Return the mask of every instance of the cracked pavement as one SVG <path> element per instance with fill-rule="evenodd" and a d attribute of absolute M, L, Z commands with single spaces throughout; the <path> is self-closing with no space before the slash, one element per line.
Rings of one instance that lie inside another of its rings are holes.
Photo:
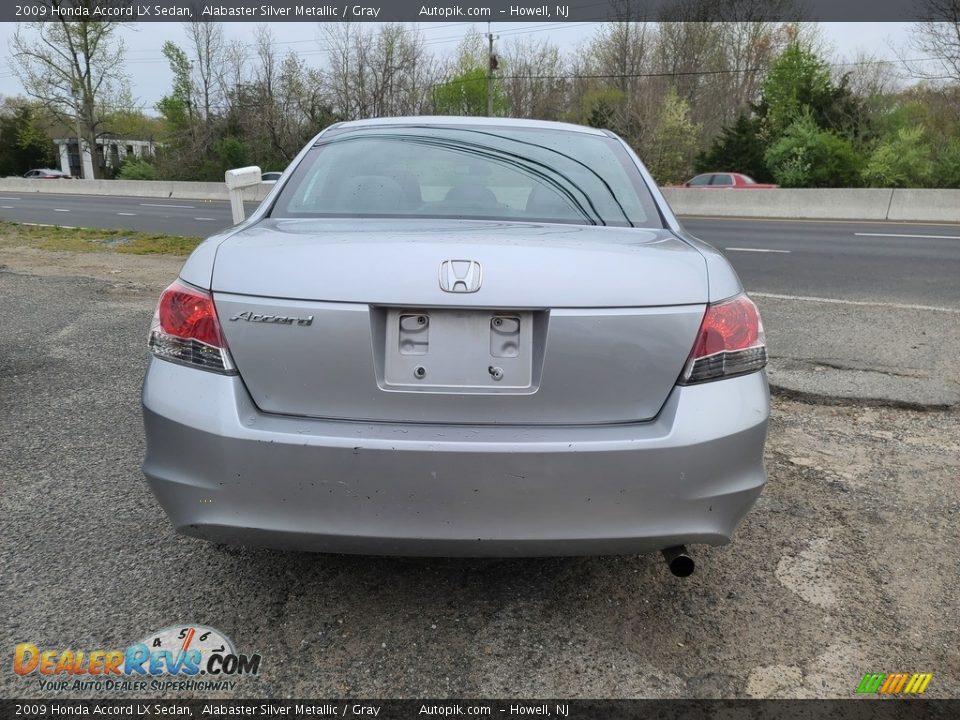
<path fill-rule="evenodd" d="M 243 651 L 263 654 L 262 675 L 244 679 L 234 694 L 243 697 L 850 697 L 864 672 L 900 670 L 935 673 L 927 697 L 960 696 L 960 587 L 960 563 L 954 550 L 960 540 L 960 412 L 870 405 L 855 397 L 843 405 L 810 403 L 827 386 L 813 381 L 803 401 L 775 396 L 767 455 L 770 483 L 729 547 L 692 549 L 699 568 L 688 580 L 672 578 L 657 555 L 496 561 L 362 558 L 217 547 L 174 534 L 138 472 L 143 448 L 138 394 L 147 356 L 145 339 L 155 298 L 179 267 L 179 259 L 4 254 L 0 259 L 0 300 L 5 310 L 0 332 L 0 563 L 1 648 L 27 641 L 50 647 L 121 648 L 158 628 L 191 621 L 220 628 Z M 956 330 L 922 313 L 897 317 L 879 309 L 826 308 L 761 300 L 774 360 L 770 377 L 783 373 L 876 372 L 893 382 L 940 377 L 956 382 Z M 34 679 L 14 676 L 7 665 L 0 682 L 5 697 L 51 697 Z"/>
<path fill-rule="evenodd" d="M 765 297 L 760 293 L 755 299 L 766 327 L 770 361 L 768 373 L 771 385 L 794 397 L 826 402 L 850 402 L 865 405 L 881 405 L 923 409 L 946 409 L 960 404 L 960 365 L 955 361 L 960 349 L 960 309 L 955 312 L 913 309 L 882 305 L 845 305 Z"/>

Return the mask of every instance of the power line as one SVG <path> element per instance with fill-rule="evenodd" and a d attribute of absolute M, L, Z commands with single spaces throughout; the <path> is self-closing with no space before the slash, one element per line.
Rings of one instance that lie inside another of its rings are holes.
<path fill-rule="evenodd" d="M 707 76 L 750 74 L 758 72 L 763 72 L 768 69 L 760 67 L 739 69 L 729 68 L 710 70 L 682 71 L 662 71 L 638 73 L 570 73 L 527 75 L 506 75 L 496 76 L 500 80 L 575 80 L 598 79 L 632 79 Z M 930 61 L 937 58 L 915 58 L 904 60 L 885 60 L 863 61 L 840 63 L 825 63 L 830 67 L 852 67 Z M 455 77 L 435 84 L 442 85 L 452 82 L 459 82 Z M 478 79 L 462 79 L 460 83 L 478 82 Z"/>
<path fill-rule="evenodd" d="M 294 45 L 306 43 L 314 43 L 318 42 L 317 38 L 307 38 L 309 39 L 287 40 L 275 40 L 268 44 L 273 47 L 278 46 Z M 459 26 L 468 25 L 475 25 L 475 22 L 463 21 L 465 22 L 445 23 L 431 23 L 431 29 L 436 28 L 444 30 Z M 130 50 L 131 53 L 161 53 L 163 49 L 153 48 L 139 48 Z M 408 33 L 422 30 L 421 26 L 414 24 L 399 30 L 403 33 Z"/>
<path fill-rule="evenodd" d="M 639 73 L 611 73 L 589 74 L 567 73 L 540 75 L 499 75 L 496 79 L 503 80 L 521 79 L 534 80 L 595 79 L 631 79 L 673 77 L 711 76 L 729 74 L 748 74 L 758 72 L 763 72 L 767 68 L 746 68 L 742 69 L 728 68 L 723 69 L 680 71 L 662 71 Z M 937 61 L 934 57 L 904 59 L 888 59 L 846 62 L 836 62 L 826 63 L 827 66 L 835 68 L 872 66 Z M 15 73 L 1 74 L 0 79 L 12 78 Z M 455 79 L 436 82 L 435 85 L 442 85 Z M 470 82 L 470 80 L 465 80 L 461 82 Z"/>

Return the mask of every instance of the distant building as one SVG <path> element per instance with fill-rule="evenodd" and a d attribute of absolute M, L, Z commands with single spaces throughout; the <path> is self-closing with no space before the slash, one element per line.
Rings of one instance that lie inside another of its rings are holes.
<path fill-rule="evenodd" d="M 109 171 L 118 169 L 123 162 L 130 157 L 137 158 L 151 157 L 155 154 L 157 145 L 154 141 L 104 137 L 97 140 L 96 155 L 100 170 L 97 174 L 102 177 L 109 175 Z M 90 153 L 88 143 L 84 141 L 82 159 L 78 147 L 77 137 L 53 139 L 58 147 L 61 170 L 74 176 L 93 179 L 93 160 Z"/>

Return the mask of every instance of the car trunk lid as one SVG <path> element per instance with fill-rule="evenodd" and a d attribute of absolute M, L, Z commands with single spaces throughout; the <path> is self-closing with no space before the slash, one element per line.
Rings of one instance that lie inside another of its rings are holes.
<path fill-rule="evenodd" d="M 549 424 L 582 424 L 637 421 L 654 418 L 674 385 L 691 348 L 707 301 L 706 265 L 700 254 L 667 231 L 505 222 L 432 220 L 409 221 L 267 220 L 228 239 L 218 250 L 211 284 L 225 336 L 245 385 L 262 411 L 302 416 L 398 422 Z"/>

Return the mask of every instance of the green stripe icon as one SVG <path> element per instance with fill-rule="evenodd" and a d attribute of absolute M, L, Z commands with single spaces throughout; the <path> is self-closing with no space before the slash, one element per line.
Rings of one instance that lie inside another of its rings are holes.
<path fill-rule="evenodd" d="M 856 693 L 876 693 L 885 679 L 886 677 L 886 673 L 867 673 L 864 676 L 856 690 Z"/>

